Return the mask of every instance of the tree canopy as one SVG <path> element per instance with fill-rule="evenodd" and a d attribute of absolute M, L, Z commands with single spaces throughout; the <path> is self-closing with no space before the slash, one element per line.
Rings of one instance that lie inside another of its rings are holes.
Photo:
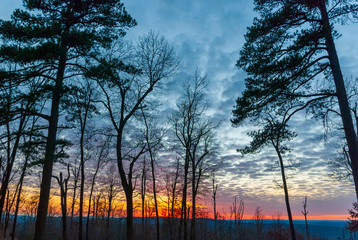
<path fill-rule="evenodd" d="M 355 130 L 353 124 L 345 86 L 334 41 L 340 35 L 334 28 L 334 23 L 343 23 L 352 18 L 358 18 L 358 5 L 357 1 L 323 0 L 308 1 L 284 0 L 255 0 L 255 10 L 260 14 L 254 20 L 245 37 L 246 41 L 241 51 L 237 66 L 247 72 L 248 76 L 245 80 L 246 89 L 237 100 L 233 113 L 232 123 L 236 126 L 241 124 L 247 118 L 259 118 L 266 109 L 281 109 L 282 113 L 287 109 L 297 109 L 292 111 L 291 115 L 304 108 L 319 112 L 325 105 L 325 100 L 333 96 L 337 97 L 340 113 L 352 163 L 353 174 L 356 184 L 356 193 L 358 193 L 358 147 Z M 334 80 L 335 89 L 320 86 L 316 83 L 325 77 Z"/>

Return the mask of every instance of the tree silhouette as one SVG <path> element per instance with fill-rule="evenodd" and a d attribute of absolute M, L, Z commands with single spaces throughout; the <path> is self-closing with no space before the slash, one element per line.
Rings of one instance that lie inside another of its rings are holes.
<path fill-rule="evenodd" d="M 288 147 L 283 145 L 283 142 L 290 140 L 297 135 L 289 130 L 287 123 L 292 115 L 287 115 L 288 111 L 284 112 L 283 115 L 279 110 L 279 114 L 270 113 L 266 113 L 261 121 L 262 129 L 255 131 L 249 132 L 249 136 L 253 138 L 249 145 L 242 149 L 237 149 L 243 154 L 254 153 L 260 151 L 264 147 L 268 145 L 272 145 L 275 150 L 279 160 L 279 164 L 281 173 L 283 186 L 285 197 L 286 208 L 290 226 L 291 234 L 291 238 L 294 240 L 296 239 L 295 229 L 294 228 L 290 204 L 289 199 L 288 188 L 286 179 L 285 166 L 282 155 L 286 152 L 290 150 Z M 281 119 L 278 117 L 282 114 Z"/>
<path fill-rule="evenodd" d="M 344 130 L 351 160 L 356 192 L 358 198 L 358 145 L 356 139 L 356 134 L 353 124 L 344 82 L 333 38 L 338 38 L 338 34 L 333 27 L 333 23 L 346 20 L 350 17 L 357 18 L 358 4 L 347 1 L 334 0 L 330 1 L 322 0 L 287 1 L 279 0 L 255 0 L 255 10 L 259 13 L 259 17 L 255 18 L 245 37 L 246 42 L 241 52 L 237 65 L 248 73 L 246 80 L 246 90 L 237 100 L 237 108 L 241 111 L 233 110 L 234 117 L 232 121 L 234 125 L 239 124 L 245 118 L 258 116 L 265 107 L 284 105 L 297 99 L 318 110 L 321 102 L 331 96 L 337 97 Z M 335 91 L 328 89 L 317 89 L 313 88 L 313 82 L 324 75 L 332 76 L 335 87 Z"/>
<path fill-rule="evenodd" d="M 97 80 L 99 86 L 103 93 L 103 98 L 102 102 L 107 111 L 116 136 L 116 152 L 117 164 L 122 186 L 126 196 L 127 212 L 127 240 L 133 239 L 133 204 L 134 178 L 133 173 L 136 162 L 147 150 L 145 141 L 143 137 L 137 138 L 136 121 L 142 107 L 150 107 L 150 95 L 158 86 L 163 80 L 169 77 L 178 69 L 179 63 L 173 48 L 169 46 L 168 42 L 164 38 L 153 32 L 150 32 L 139 39 L 138 43 L 135 50 L 127 49 L 127 55 L 123 54 L 123 49 L 126 49 L 125 45 L 121 43 L 114 45 L 112 51 L 107 52 L 105 56 L 98 61 L 98 65 L 92 68 L 88 75 Z"/>
<path fill-rule="evenodd" d="M 0 21 L 0 33 L 4 41 L 1 47 L 1 61 L 8 60 L 22 64 L 22 69 L 17 71 L 24 81 L 29 80 L 35 76 L 39 76 L 47 80 L 52 102 L 49 120 L 47 141 L 42 176 L 40 198 L 36 222 L 35 239 L 44 239 L 54 157 L 60 101 L 65 89 L 64 81 L 76 75 L 76 71 L 84 67 L 83 57 L 95 54 L 99 46 L 105 46 L 119 35 L 123 35 L 125 28 L 132 27 L 136 23 L 125 10 L 122 3 L 116 0 L 90 0 L 86 1 L 58 0 L 24 0 L 24 10 L 15 10 L 10 21 Z"/>

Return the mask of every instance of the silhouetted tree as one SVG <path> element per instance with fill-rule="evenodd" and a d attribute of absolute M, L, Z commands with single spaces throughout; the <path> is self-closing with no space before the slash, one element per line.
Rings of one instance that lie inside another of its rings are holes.
<path fill-rule="evenodd" d="M 258 206 L 255 210 L 254 215 L 254 220 L 256 227 L 257 235 L 257 239 L 260 240 L 262 239 L 262 235 L 264 224 L 263 220 L 264 218 L 263 212 L 262 208 Z"/>
<path fill-rule="evenodd" d="M 60 99 L 64 92 L 64 80 L 73 77 L 75 71 L 84 67 L 85 62 L 80 58 L 90 55 L 95 55 L 99 46 L 106 46 L 119 35 L 124 35 L 124 29 L 132 26 L 136 23 L 125 10 L 122 3 L 116 0 L 89 0 L 85 1 L 59 0 L 24 0 L 24 10 L 15 10 L 10 21 L 0 21 L 0 33 L 3 40 L 0 52 L 1 61 L 10 60 L 21 64 L 21 70 L 17 72 L 30 81 L 33 76 L 40 76 L 48 81 L 47 85 L 51 95 L 51 112 L 49 118 L 49 123 L 47 141 L 42 176 L 41 188 L 38 212 L 36 220 L 35 239 L 40 240 L 44 238 L 51 182 L 59 114 Z"/>
<path fill-rule="evenodd" d="M 94 142 L 98 142 L 98 144 L 92 146 L 95 150 L 94 156 L 95 160 L 95 165 L 93 175 L 92 175 L 90 191 L 88 202 L 87 218 L 86 225 L 86 229 L 85 240 L 89 239 L 89 228 L 90 218 L 92 197 L 94 201 L 93 208 L 94 210 L 96 207 L 95 200 L 93 197 L 95 188 L 94 190 L 97 176 L 100 170 L 108 160 L 110 152 L 110 147 L 111 137 L 102 135 Z M 95 210 L 92 211 L 95 212 Z"/>
<path fill-rule="evenodd" d="M 25 131 L 29 120 L 30 112 L 37 112 L 37 105 L 42 106 L 43 100 L 38 100 L 37 97 L 41 98 L 41 94 L 39 92 L 43 85 L 43 81 L 36 79 L 27 85 L 23 85 L 20 80 L 10 75 L 8 79 L 7 77 L 1 79 L 0 88 L 0 98 L 1 96 L 0 110 L 1 114 L 0 127 L 1 132 L 0 137 L 2 144 L 0 148 L 1 158 L 7 161 L 0 161 L 0 167 L 5 169 L 4 170 L 1 181 L 0 196 L 0 219 L 1 219 L 5 201 L 6 193 L 8 189 L 10 178 L 18 151 L 21 144 L 21 138 Z M 12 68 L 8 69 L 10 72 Z"/>
<path fill-rule="evenodd" d="M 233 110 L 234 118 L 231 122 L 238 124 L 248 117 L 258 117 L 263 109 L 268 107 L 289 104 L 293 101 L 299 101 L 319 111 L 321 103 L 332 96 L 336 96 L 338 100 L 339 110 L 342 120 L 349 153 L 352 163 L 352 169 L 356 192 L 358 199 L 358 144 L 347 97 L 346 89 L 337 54 L 334 41 L 339 35 L 333 28 L 333 23 L 344 22 L 351 16 L 356 19 L 358 11 L 358 4 L 350 1 L 333 0 L 329 1 L 323 0 L 286 1 L 278 0 L 255 0 L 255 9 L 259 14 L 245 36 L 246 41 L 240 55 L 237 65 L 248 73 L 246 80 L 246 89 L 237 100 L 237 108 L 241 111 Z M 332 76 L 335 87 L 334 92 L 330 89 L 314 89 L 313 82 L 323 75 Z"/>
<path fill-rule="evenodd" d="M 164 38 L 153 32 L 149 33 L 140 38 L 136 49 L 130 53 L 134 55 L 134 59 L 128 59 L 128 56 L 122 56 L 123 45 L 114 46 L 115 48 L 102 59 L 100 59 L 98 66 L 92 68 L 92 70 L 88 75 L 97 79 L 104 96 L 103 104 L 107 110 L 112 124 L 116 134 L 116 153 L 118 169 L 124 191 L 126 196 L 127 208 L 127 240 L 133 239 L 133 172 L 135 164 L 139 157 L 146 152 L 146 145 L 142 140 L 135 141 L 131 136 L 130 130 L 136 128 L 130 123 L 135 121 L 135 117 L 141 108 L 151 104 L 147 100 L 150 94 L 156 88 L 160 81 L 171 76 L 178 68 L 178 61 L 175 53 Z M 129 163 L 128 170 L 126 170 L 125 162 Z"/>
<path fill-rule="evenodd" d="M 23 139 L 24 138 L 22 146 L 20 146 L 20 148 L 23 153 L 24 157 L 24 161 L 22 164 L 21 173 L 20 178 L 18 184 L 18 191 L 15 208 L 13 224 L 11 237 L 12 239 L 13 240 L 15 239 L 16 228 L 19 209 L 20 209 L 20 205 L 24 180 L 28 167 L 31 163 L 31 160 L 33 160 L 38 157 L 39 157 L 39 151 L 36 147 L 36 135 L 40 134 L 36 130 L 36 124 L 39 118 L 38 116 L 32 116 L 30 122 L 31 120 L 31 126 L 29 129 L 26 134 L 22 135 Z"/>
<path fill-rule="evenodd" d="M 63 240 L 67 240 L 67 198 L 68 186 L 68 182 L 70 178 L 70 166 L 71 165 L 67 164 L 67 176 L 65 179 L 61 171 L 58 178 L 58 176 L 52 176 L 56 179 L 58 184 L 59 184 L 60 190 L 60 201 L 62 217 L 62 238 Z"/>
<path fill-rule="evenodd" d="M 91 129 L 92 134 L 88 134 L 88 122 L 93 116 L 97 111 L 94 102 L 96 97 L 94 92 L 93 85 L 90 81 L 86 79 L 82 82 L 74 82 L 78 85 L 71 85 L 71 94 L 66 98 L 63 101 L 66 107 L 68 114 L 66 118 L 69 123 L 74 123 L 78 125 L 75 128 L 79 136 L 80 158 L 80 187 L 79 216 L 79 239 L 82 239 L 83 229 L 83 211 L 85 180 L 85 163 L 86 159 L 85 148 L 86 144 L 91 137 L 86 137 L 86 135 L 92 135 L 94 131 Z"/>
<path fill-rule="evenodd" d="M 307 217 L 308 213 L 307 208 L 307 196 L 306 194 L 302 207 L 303 205 L 303 210 L 301 211 L 305 218 L 305 222 L 306 230 L 307 239 L 310 240 L 310 236 L 308 226 Z"/>
<path fill-rule="evenodd" d="M 216 206 L 216 197 L 218 186 L 218 184 L 215 184 L 215 176 L 214 174 L 212 181 L 213 196 L 212 194 L 213 202 L 214 218 L 214 229 L 216 235 L 217 233 L 217 224 L 218 214 Z"/>
<path fill-rule="evenodd" d="M 215 153 L 215 145 L 214 141 L 215 135 L 214 131 L 215 127 L 205 114 L 209 106 L 205 99 L 205 91 L 207 87 L 207 82 L 204 76 L 202 78 L 197 70 L 194 75 L 194 79 L 189 79 L 184 83 L 183 88 L 184 92 L 177 102 L 177 109 L 170 118 L 173 125 L 175 135 L 179 144 L 183 151 L 184 167 L 184 179 L 182 203 L 182 213 L 183 217 L 180 226 L 184 223 L 184 239 L 187 239 L 187 195 L 189 171 L 191 165 L 191 178 L 190 176 L 192 195 L 192 216 L 190 232 L 190 239 L 194 240 L 196 231 L 196 199 L 199 187 L 205 171 L 208 159 L 210 159 L 210 155 Z M 181 229 L 178 233 L 181 234 Z"/>
<path fill-rule="evenodd" d="M 156 239 L 159 240 L 160 238 L 160 227 L 158 207 L 156 180 L 155 168 L 156 160 L 159 150 L 163 149 L 162 141 L 164 134 L 163 130 L 162 130 L 155 124 L 158 120 L 154 113 L 150 114 L 144 112 L 142 107 L 142 115 L 143 121 L 145 128 L 145 132 L 144 136 L 150 160 L 151 171 L 152 181 L 153 192 L 154 204 L 156 216 Z"/>
<path fill-rule="evenodd" d="M 286 208 L 290 226 L 291 234 L 291 238 L 294 240 L 296 239 L 295 229 L 294 228 L 291 210 L 289 199 L 288 188 L 286 179 L 285 166 L 283 160 L 282 154 L 290 150 L 288 147 L 283 145 L 283 142 L 290 140 L 297 135 L 289 130 L 287 123 L 291 115 L 286 115 L 288 111 L 284 112 L 281 120 L 278 119 L 278 115 L 282 113 L 279 110 L 279 114 L 270 113 L 266 113 L 266 115 L 262 121 L 263 128 L 259 130 L 250 132 L 249 135 L 253 138 L 249 145 L 242 149 L 237 149 L 243 154 L 254 153 L 260 151 L 264 146 L 268 145 L 272 145 L 275 150 L 279 160 L 279 165 L 281 172 L 283 186 L 285 197 Z"/>

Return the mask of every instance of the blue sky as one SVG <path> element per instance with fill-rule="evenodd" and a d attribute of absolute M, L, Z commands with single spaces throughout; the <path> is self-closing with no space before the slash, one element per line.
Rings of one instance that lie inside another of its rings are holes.
<path fill-rule="evenodd" d="M 260 154 L 243 157 L 235 151 L 249 142 L 249 138 L 244 134 L 251 128 L 247 127 L 235 129 L 231 127 L 229 121 L 235 101 L 244 87 L 245 73 L 235 67 L 235 63 L 239 56 L 239 52 L 244 42 L 244 36 L 246 29 L 252 22 L 255 15 L 252 1 L 234 0 L 219 1 L 215 0 L 178 1 L 164 0 L 126 0 L 124 3 L 128 11 L 137 21 L 139 25 L 127 32 L 127 39 L 134 41 L 141 35 L 151 30 L 155 30 L 166 37 L 169 42 L 175 49 L 182 63 L 181 72 L 174 77 L 174 83 L 179 83 L 194 72 L 197 67 L 206 76 L 209 82 L 209 88 L 208 97 L 211 101 L 212 108 L 209 114 L 215 119 L 223 119 L 224 121 L 220 128 L 218 139 L 223 148 L 222 157 L 225 161 L 222 171 L 219 175 L 219 205 L 228 213 L 227 207 L 233 200 L 235 196 L 241 197 L 246 203 L 247 214 L 251 214 L 256 206 L 260 206 L 264 209 L 264 213 L 268 215 L 278 211 L 285 215 L 283 191 L 276 186 L 273 180 L 280 180 L 279 172 L 268 171 L 268 164 L 276 159 L 273 151 L 268 148 Z M 325 144 L 322 140 L 323 129 L 320 122 L 305 118 L 303 114 L 296 117 L 291 124 L 298 136 L 291 145 L 293 150 L 288 157 L 301 162 L 300 169 L 292 173 L 293 178 L 289 178 L 293 215 L 300 215 L 301 207 L 304 195 L 308 195 L 310 215 L 346 214 L 354 199 L 354 188 L 350 181 L 334 181 L 329 178 L 328 160 L 335 157 L 335 147 L 340 140 L 331 136 Z M 355 41 L 358 37 L 357 24 L 350 23 L 335 28 L 343 35 L 335 42 L 343 71 L 345 76 L 352 75 L 358 77 L 358 46 Z M 7 20 L 14 9 L 21 6 L 21 0 L 0 0 L 0 18 Z M 169 89 L 168 110 L 173 109 L 177 94 L 175 84 Z M 207 199 L 207 205 L 212 204 Z"/>

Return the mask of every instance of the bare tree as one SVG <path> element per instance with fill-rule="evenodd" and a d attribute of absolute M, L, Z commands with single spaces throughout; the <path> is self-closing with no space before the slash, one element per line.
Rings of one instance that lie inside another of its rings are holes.
<path fill-rule="evenodd" d="M 257 235 L 257 239 L 260 240 L 262 239 L 262 234 L 264 223 L 263 224 L 264 215 L 262 213 L 263 211 L 261 207 L 257 207 L 255 210 L 254 215 L 254 220 L 256 227 Z"/>
<path fill-rule="evenodd" d="M 235 195 L 234 201 L 230 207 L 230 211 L 234 218 L 234 223 L 235 231 L 238 225 L 240 227 L 241 222 L 243 218 L 244 212 L 244 204 L 243 200 L 240 200 L 239 205 L 238 207 L 237 205 L 237 198 Z"/>
<path fill-rule="evenodd" d="M 80 190 L 79 213 L 79 239 L 82 240 L 83 236 L 83 209 L 85 181 L 85 163 L 86 159 L 85 152 L 86 142 L 89 140 L 85 138 L 88 131 L 88 120 L 94 115 L 92 114 L 96 112 L 96 108 L 93 103 L 95 96 L 93 86 L 89 80 L 85 80 L 84 82 L 78 82 L 78 85 L 73 85 L 71 91 L 72 89 L 72 94 L 68 98 L 63 100 L 65 103 L 69 114 L 67 118 L 67 122 L 74 122 L 78 124 L 77 130 L 80 138 L 79 140 L 80 150 L 80 168 L 79 166 L 81 176 L 80 181 Z"/>
<path fill-rule="evenodd" d="M 179 187 L 180 177 L 180 168 L 181 166 L 179 157 L 176 157 L 175 162 L 170 162 L 166 169 L 168 169 L 166 173 L 165 174 L 165 186 L 167 193 L 167 194 L 168 215 L 170 238 L 174 240 L 175 232 L 174 230 L 175 226 L 175 216 L 178 214 L 174 213 L 180 204 L 178 204 L 178 198 L 180 194 L 181 190 L 180 185 Z"/>
<path fill-rule="evenodd" d="M 125 58 L 117 53 L 123 53 L 123 47 L 118 48 L 106 56 L 107 60 L 101 60 L 100 64 L 90 73 L 97 81 L 104 95 L 104 99 L 102 102 L 108 112 L 110 120 L 116 133 L 116 150 L 117 164 L 122 186 L 126 196 L 127 208 L 127 239 L 133 239 L 133 171 L 136 162 L 145 151 L 145 145 L 139 142 L 131 146 L 129 130 L 135 126 L 130 125 L 141 108 L 150 103 L 147 100 L 150 94 L 161 81 L 174 73 L 178 68 L 179 64 L 174 51 L 164 38 L 153 32 L 150 32 L 139 39 L 135 53 L 135 66 L 124 64 Z"/>
<path fill-rule="evenodd" d="M 60 201 L 62 216 L 62 238 L 63 240 L 67 240 L 67 199 L 68 183 L 70 176 L 70 164 L 67 164 L 67 176 L 65 179 L 61 171 L 58 178 L 58 176 L 53 176 L 57 181 L 57 182 L 60 187 Z"/>
<path fill-rule="evenodd" d="M 100 169 L 104 164 L 104 162 L 108 159 L 110 151 L 110 148 L 111 136 L 105 136 L 101 135 L 102 139 L 98 139 L 96 140 L 100 143 L 96 146 L 92 146 L 96 148 L 96 151 L 94 155 L 96 158 L 94 171 L 92 176 L 91 183 L 90 192 L 88 202 L 87 219 L 86 223 L 85 236 L 86 240 L 89 239 L 89 227 L 91 208 L 91 203 L 94 191 L 97 175 Z M 94 205 L 94 209 L 96 207 L 95 203 Z"/>
<path fill-rule="evenodd" d="M 302 207 L 303 205 L 303 210 L 301 211 L 305 218 L 305 223 L 306 229 L 307 239 L 310 240 L 310 236 L 308 227 L 307 216 L 309 212 L 307 210 L 307 196 L 306 194 Z"/>
<path fill-rule="evenodd" d="M 204 173 L 207 167 L 205 162 L 212 158 L 210 158 L 210 154 L 214 154 L 214 141 L 215 135 L 214 131 L 215 127 L 209 119 L 204 116 L 209 106 L 205 99 L 205 90 L 207 87 L 207 82 L 205 77 L 201 77 L 199 72 L 197 69 L 194 74 L 194 80 L 189 79 L 185 82 L 183 88 L 184 92 L 177 102 L 177 109 L 169 119 L 172 123 L 177 140 L 183 151 L 184 167 L 184 182 L 182 202 L 182 209 L 183 217 L 180 226 L 184 223 L 184 239 L 187 239 L 187 197 L 189 170 L 191 165 L 191 178 L 190 176 L 192 195 L 192 216 L 190 232 L 190 239 L 194 240 L 196 232 L 196 199 L 201 181 Z M 180 228 L 179 235 L 182 233 Z"/>
<path fill-rule="evenodd" d="M 157 127 L 155 123 L 157 119 L 155 115 L 147 115 L 141 108 L 143 120 L 145 127 L 145 141 L 147 145 L 147 149 L 149 154 L 152 178 L 153 195 L 155 208 L 156 218 L 156 229 L 157 233 L 156 238 L 158 240 L 160 239 L 160 227 L 158 207 L 157 194 L 156 181 L 155 168 L 156 158 L 160 149 L 162 148 L 162 140 L 164 135 L 164 131 Z"/>

